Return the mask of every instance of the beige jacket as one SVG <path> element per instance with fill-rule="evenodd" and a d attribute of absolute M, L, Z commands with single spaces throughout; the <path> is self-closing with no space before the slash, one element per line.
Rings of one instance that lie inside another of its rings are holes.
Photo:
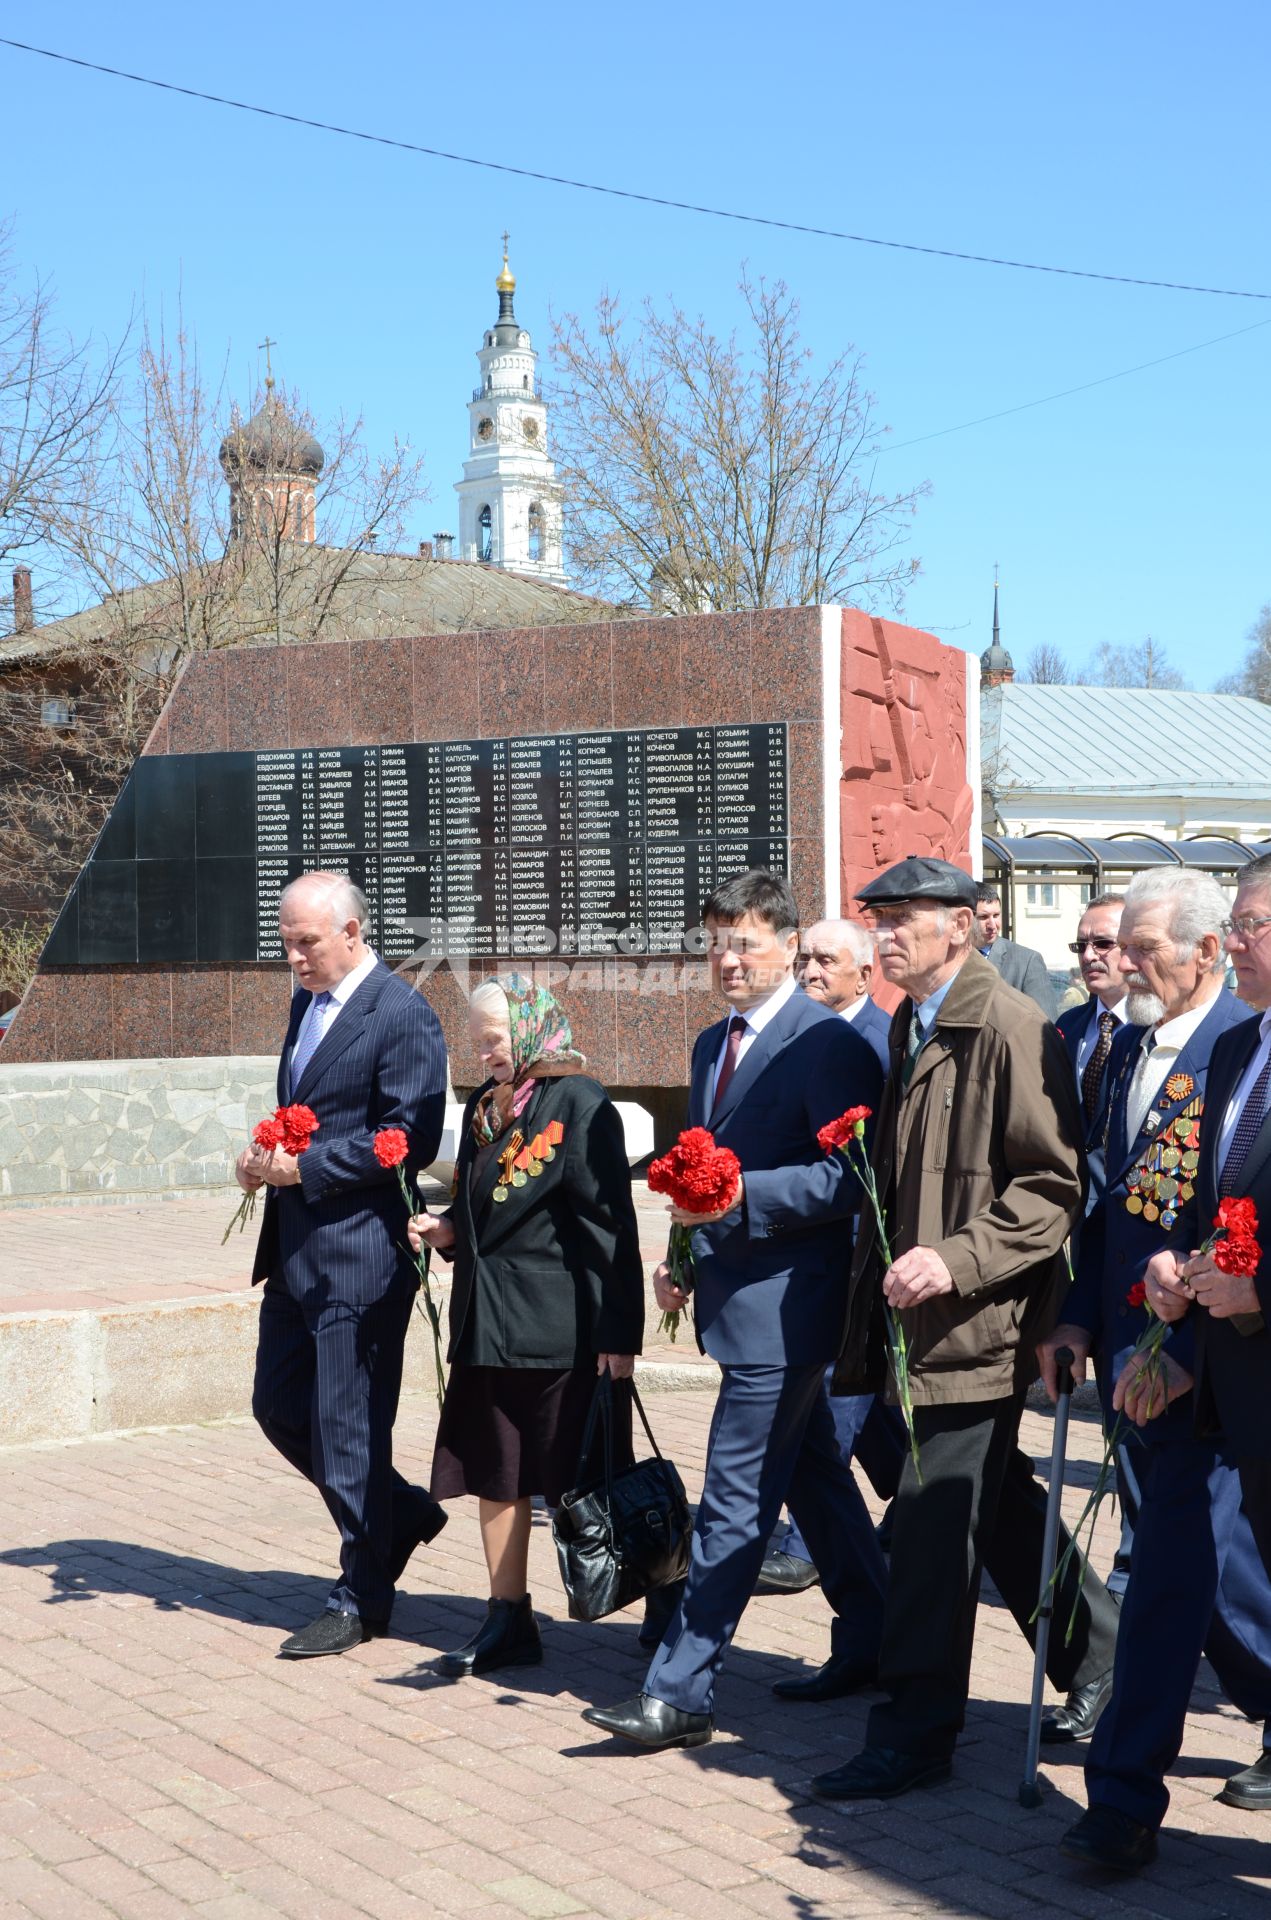
<path fill-rule="evenodd" d="M 1084 1205 L 1085 1169 L 1081 1123 L 1072 1069 L 1063 1039 L 1031 1000 L 1005 984 L 991 963 L 972 952 L 956 976 L 937 1013 L 935 1029 L 918 1056 L 909 1088 L 902 1094 L 900 1072 L 913 1002 L 905 1001 L 893 1019 L 889 1043 L 892 1063 L 874 1133 L 873 1162 L 894 1257 L 918 1245 L 937 1250 L 953 1275 L 954 1291 L 904 1311 L 914 1405 L 991 1400 L 1008 1396 L 1036 1377 L 1033 1344 L 1052 1329 L 1068 1276 L 1062 1246 Z M 884 1268 L 870 1206 L 863 1207 L 849 1290 L 847 1334 L 834 1386 L 842 1393 L 878 1389 L 886 1373 L 880 1287 Z"/>

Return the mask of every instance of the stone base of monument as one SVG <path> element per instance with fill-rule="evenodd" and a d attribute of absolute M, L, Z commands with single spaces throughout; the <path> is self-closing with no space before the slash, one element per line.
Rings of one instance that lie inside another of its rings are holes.
<path fill-rule="evenodd" d="M 79 1061 L 61 1064 L 0 1066 L 0 1199 L 11 1204 L 60 1200 L 155 1198 L 231 1187 L 233 1161 L 256 1121 L 274 1108 L 277 1059 L 260 1055 L 160 1060 Z M 652 1152 L 655 1134 L 651 1114 L 634 1102 L 620 1101 L 629 1161 L 634 1165 Z M 443 1139 L 432 1172 L 448 1187 L 464 1116 L 462 1103 L 447 1105 Z"/>
<path fill-rule="evenodd" d="M 249 1413 L 259 1296 L 249 1283 L 254 1231 L 220 1242 L 236 1201 L 236 1190 L 218 1189 L 187 1197 L 114 1197 L 113 1205 L 66 1195 L 55 1204 L 0 1205 L 0 1447 L 72 1440 L 121 1430 L 242 1418 Z M 689 1329 L 674 1346 L 656 1336 L 657 1311 L 650 1292 L 646 1301 L 646 1355 L 640 1373 L 642 1386 L 662 1390 L 714 1385 L 716 1369 L 698 1354 Z M 407 1344 L 404 1389 L 409 1395 L 434 1392 L 431 1336 L 422 1314 L 415 1315 Z M 647 1275 L 665 1247 L 665 1204 L 637 1181 L 635 1191 Z M 435 1209 L 445 1205 L 447 1189 L 432 1184 L 423 1197 Z M 444 1315 L 446 1287 L 444 1263 L 439 1263 L 435 1285 Z"/>

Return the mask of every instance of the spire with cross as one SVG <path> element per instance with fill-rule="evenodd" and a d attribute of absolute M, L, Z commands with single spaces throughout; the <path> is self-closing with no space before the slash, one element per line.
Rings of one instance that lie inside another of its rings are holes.
<path fill-rule="evenodd" d="M 271 394 L 275 384 L 272 371 L 271 349 L 278 343 L 267 335 L 263 342 L 259 343 L 259 349 L 266 352 L 266 391 Z"/>

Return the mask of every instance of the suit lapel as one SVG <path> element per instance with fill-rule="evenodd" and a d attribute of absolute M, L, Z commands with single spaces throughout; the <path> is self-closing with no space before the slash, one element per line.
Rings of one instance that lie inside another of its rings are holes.
<path fill-rule="evenodd" d="M 695 1052 L 688 1110 L 688 1125 L 693 1126 L 707 1126 L 710 1116 L 709 1110 L 715 1066 L 728 1022 L 720 1021 L 704 1031 Z"/>
<path fill-rule="evenodd" d="M 292 1091 L 292 1101 L 299 1102 L 325 1074 L 331 1066 L 361 1035 L 367 1019 L 375 1007 L 389 971 L 381 965 L 370 974 L 340 1011 L 338 1016 L 307 1062 L 299 1083 Z"/>
<path fill-rule="evenodd" d="M 304 1016 L 314 996 L 307 990 L 299 988 L 292 996 L 287 1033 L 280 1058 L 277 1079 L 277 1104 L 281 1106 L 290 1103 L 291 1056 Z"/>
<path fill-rule="evenodd" d="M 797 1006 L 795 996 L 791 995 L 788 1001 L 751 1041 L 721 1099 L 711 1112 L 707 1124 L 714 1130 L 723 1124 L 747 1093 L 763 1070 L 790 1038 Z"/>

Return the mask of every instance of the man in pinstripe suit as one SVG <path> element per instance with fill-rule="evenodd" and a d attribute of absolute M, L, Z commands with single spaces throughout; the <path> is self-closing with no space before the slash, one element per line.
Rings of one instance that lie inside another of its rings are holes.
<path fill-rule="evenodd" d="M 336 1654 L 386 1630 L 398 1581 L 415 1546 L 436 1536 L 448 1516 L 392 1469 L 391 1448 L 406 1334 L 417 1278 L 406 1244 L 405 1217 L 396 1172 L 378 1165 L 372 1143 L 379 1128 L 401 1127 L 410 1139 L 409 1176 L 435 1159 L 444 1115 L 447 1064 L 439 1023 L 425 1000 L 381 963 L 364 941 L 367 899 L 344 875 L 314 872 L 293 883 L 281 897 L 282 943 L 297 983 L 278 1073 L 278 1102 L 305 1104 L 317 1116 L 318 1130 L 301 1156 L 249 1147 L 239 1158 L 235 1173 L 244 1190 L 268 1189 L 252 1284 L 264 1281 L 252 1409 L 267 1438 L 319 1489 L 341 1534 L 340 1572 L 322 1615 L 283 1642 L 280 1653 L 289 1659 Z"/>

